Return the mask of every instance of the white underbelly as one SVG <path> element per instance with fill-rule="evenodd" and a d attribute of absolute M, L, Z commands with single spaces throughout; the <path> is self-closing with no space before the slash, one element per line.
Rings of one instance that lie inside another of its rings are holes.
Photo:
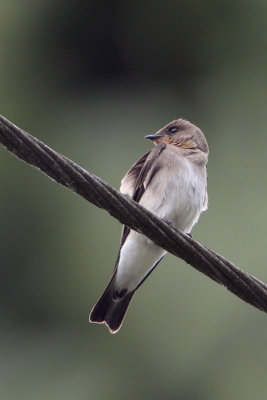
<path fill-rule="evenodd" d="M 166 254 L 166 251 L 156 245 L 150 240 L 137 232 L 131 231 L 126 241 L 121 250 L 120 259 L 118 266 L 116 277 L 116 285 L 122 289 L 126 288 L 130 291 L 136 288 L 141 281 L 145 278 L 148 273 L 162 256 Z"/>
<path fill-rule="evenodd" d="M 192 228 L 197 221 L 202 210 L 205 198 L 206 190 L 206 183 L 199 175 L 190 162 L 184 160 L 182 164 L 178 164 L 177 168 L 169 169 L 169 173 L 159 171 L 156 175 L 157 179 L 152 180 L 141 199 L 140 204 L 155 214 L 160 218 L 171 221 L 177 228 L 186 233 L 190 233 Z M 166 252 L 142 235 L 131 230 L 129 235 L 121 250 L 120 259 L 117 270 L 116 277 L 116 286 L 121 289 L 127 288 L 130 291 L 136 288 L 154 266 Z"/>

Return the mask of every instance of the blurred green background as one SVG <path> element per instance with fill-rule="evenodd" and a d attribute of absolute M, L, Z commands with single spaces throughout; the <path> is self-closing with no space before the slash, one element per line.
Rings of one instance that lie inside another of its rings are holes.
<path fill-rule="evenodd" d="M 204 131 L 210 146 L 209 173 L 209 211 L 203 214 L 193 232 L 196 239 L 222 254 L 245 270 L 266 282 L 266 147 L 266 82 L 267 58 L 266 47 L 267 1 L 234 1 L 196 0 L 182 1 L 118 0 L 110 1 L 0 0 L 0 112 L 16 124 L 118 188 L 121 178 L 134 161 L 152 147 L 143 136 L 153 133 L 169 121 L 181 117 L 188 119 Z M 266 316 L 227 291 L 175 257 L 168 255 L 135 296 L 122 328 L 117 335 L 110 335 L 105 327 L 88 324 L 88 314 L 110 277 L 118 249 L 121 226 L 116 220 L 15 158 L 2 147 L 0 153 L 0 236 L 1 312 L 0 399 L 90 400 L 121 399 L 172 399 L 193 400 L 264 399 L 267 394 L 266 372 L 267 368 Z"/>

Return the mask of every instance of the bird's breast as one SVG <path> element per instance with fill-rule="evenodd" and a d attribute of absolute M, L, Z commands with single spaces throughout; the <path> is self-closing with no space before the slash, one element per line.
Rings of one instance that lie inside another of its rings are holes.
<path fill-rule="evenodd" d="M 198 167 L 193 164 L 185 158 L 171 163 L 164 165 L 151 182 L 144 194 L 140 202 L 144 206 L 161 218 L 171 220 L 178 229 L 188 232 L 197 221 L 203 206 L 205 198 L 206 186 L 205 176 L 202 176 L 199 172 Z"/>

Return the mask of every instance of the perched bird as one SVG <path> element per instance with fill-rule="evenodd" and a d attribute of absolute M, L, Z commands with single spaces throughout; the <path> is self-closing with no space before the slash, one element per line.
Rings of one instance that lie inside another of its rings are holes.
<path fill-rule="evenodd" d="M 130 169 L 122 180 L 120 190 L 123 194 L 127 194 L 138 203 L 152 212 L 160 218 L 171 222 L 174 227 L 186 233 L 190 234 L 192 228 L 198 220 L 201 212 L 207 209 L 208 200 L 207 189 L 207 165 L 209 149 L 204 135 L 198 127 L 183 119 L 177 119 L 166 125 L 155 134 L 146 136 L 154 142 L 155 146 L 152 150 L 141 157 Z M 106 323 L 111 333 L 117 332 L 121 325 L 130 302 L 135 292 L 158 264 L 167 252 L 156 245 L 148 238 L 124 226 L 122 232 L 120 248 L 113 274 L 104 292 L 92 310 L 89 321 L 93 323 Z"/>

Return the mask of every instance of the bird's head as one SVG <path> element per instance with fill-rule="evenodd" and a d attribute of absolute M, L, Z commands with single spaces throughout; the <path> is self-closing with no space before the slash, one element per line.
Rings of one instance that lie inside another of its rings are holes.
<path fill-rule="evenodd" d="M 208 145 L 204 135 L 200 129 L 188 121 L 184 120 L 180 118 L 169 123 L 154 134 L 145 136 L 145 138 L 152 140 L 156 144 L 162 142 L 179 147 L 181 149 L 188 151 L 198 150 L 208 154 Z"/>

